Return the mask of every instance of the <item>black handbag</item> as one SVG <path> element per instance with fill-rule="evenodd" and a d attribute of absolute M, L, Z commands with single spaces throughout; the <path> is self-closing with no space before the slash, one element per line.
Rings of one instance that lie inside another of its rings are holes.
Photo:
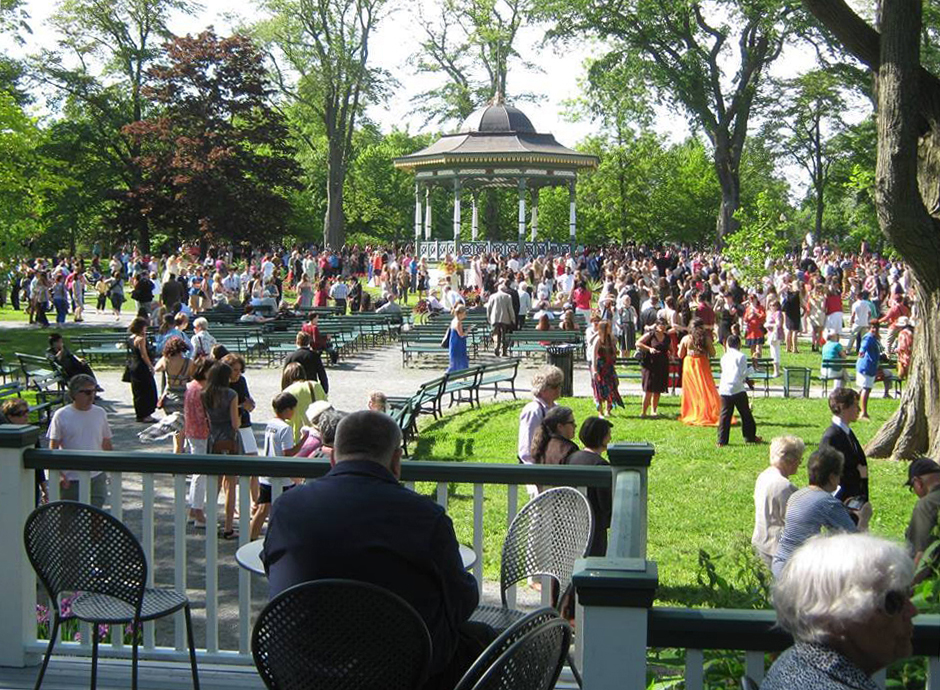
<path fill-rule="evenodd" d="M 448 349 L 452 330 L 451 328 L 448 328 L 440 343 L 441 348 Z"/>

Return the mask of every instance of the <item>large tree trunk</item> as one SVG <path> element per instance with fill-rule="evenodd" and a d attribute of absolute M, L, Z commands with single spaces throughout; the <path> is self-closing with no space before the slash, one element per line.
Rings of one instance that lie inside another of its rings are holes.
<path fill-rule="evenodd" d="M 722 195 L 721 205 L 716 224 L 716 245 L 721 246 L 724 238 L 738 229 L 739 223 L 735 215 L 740 206 L 740 179 L 738 161 L 727 148 L 720 143 L 715 146 L 714 160 L 717 176 L 720 184 Z"/>
<path fill-rule="evenodd" d="M 327 195 L 327 206 L 324 218 L 324 230 L 323 239 L 325 247 L 337 250 L 341 249 L 345 242 L 345 217 L 343 205 L 343 190 L 345 174 L 345 168 L 342 149 L 338 146 L 331 143 L 329 147 L 328 160 Z"/>
<path fill-rule="evenodd" d="M 940 137 L 938 133 L 938 102 L 924 96 L 928 92 L 919 63 L 919 44 L 922 5 L 920 0 L 894 0 L 883 7 L 878 74 L 878 159 L 876 171 L 876 204 L 882 229 L 911 267 L 916 279 L 917 322 L 911 375 L 898 409 L 870 443 L 868 449 L 873 457 L 909 458 L 918 453 L 940 451 L 940 290 L 940 270 L 936 258 L 940 251 L 940 227 L 935 217 L 937 192 L 940 181 Z"/>
<path fill-rule="evenodd" d="M 919 454 L 927 453 L 934 458 L 940 450 L 940 359 L 934 355 L 940 351 L 940 290 L 935 289 L 931 292 L 918 290 L 919 317 L 917 322 L 911 372 L 897 410 L 879 431 L 866 448 L 866 453 L 872 457 L 892 457 L 896 459 L 911 458 Z"/>

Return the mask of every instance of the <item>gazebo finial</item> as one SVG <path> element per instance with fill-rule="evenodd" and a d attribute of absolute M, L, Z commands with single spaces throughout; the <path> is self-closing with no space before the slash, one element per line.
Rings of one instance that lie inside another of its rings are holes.
<path fill-rule="evenodd" d="M 490 105 L 505 105 L 504 97 L 501 91 L 497 90 L 492 99 L 491 100 Z"/>

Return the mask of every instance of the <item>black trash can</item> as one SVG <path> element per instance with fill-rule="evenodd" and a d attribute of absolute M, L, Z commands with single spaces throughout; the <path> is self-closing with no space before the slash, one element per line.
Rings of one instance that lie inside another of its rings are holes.
<path fill-rule="evenodd" d="M 548 364 L 559 367 L 562 371 L 564 376 L 561 393 L 561 397 L 573 397 L 573 371 L 575 347 L 571 345 L 547 346 L 547 358 Z"/>

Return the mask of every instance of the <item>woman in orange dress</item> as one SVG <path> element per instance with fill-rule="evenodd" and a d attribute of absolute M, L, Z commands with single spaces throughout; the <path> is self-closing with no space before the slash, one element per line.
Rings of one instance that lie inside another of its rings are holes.
<path fill-rule="evenodd" d="M 709 329 L 705 329 L 702 319 L 693 319 L 690 333 L 683 338 L 679 345 L 678 355 L 683 361 L 682 389 L 680 421 L 688 425 L 703 426 L 718 426 L 721 403 L 710 367 L 710 357 L 716 356 Z"/>

